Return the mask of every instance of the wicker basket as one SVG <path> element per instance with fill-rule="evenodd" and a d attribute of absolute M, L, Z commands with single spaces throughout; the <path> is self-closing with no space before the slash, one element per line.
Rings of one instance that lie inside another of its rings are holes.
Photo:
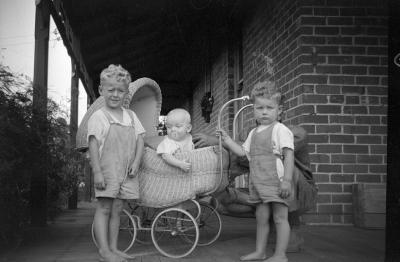
<path fill-rule="evenodd" d="M 220 191 L 227 186 L 227 166 L 224 167 L 221 185 L 220 178 L 219 155 L 216 151 L 216 147 L 206 147 L 174 155 L 179 159 L 188 159 L 192 164 L 191 172 L 185 172 L 175 167 L 169 165 L 152 149 L 146 147 L 138 174 L 140 187 L 140 201 L 141 205 L 152 207 L 162 207 L 171 206 L 195 197 L 197 195 L 204 195 L 216 191 Z"/>

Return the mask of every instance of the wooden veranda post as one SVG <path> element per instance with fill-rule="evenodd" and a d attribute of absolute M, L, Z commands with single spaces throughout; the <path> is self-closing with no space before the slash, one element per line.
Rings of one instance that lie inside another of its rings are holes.
<path fill-rule="evenodd" d="M 74 60 L 71 57 L 71 94 L 70 117 L 70 123 L 69 127 L 70 131 L 70 147 L 74 150 L 76 147 L 76 136 L 78 125 L 78 109 L 79 87 L 79 80 L 77 66 Z M 78 189 L 76 186 L 68 200 L 68 209 L 76 209 L 78 200 Z"/>
<path fill-rule="evenodd" d="M 35 143 L 35 152 L 32 152 L 32 172 L 30 184 L 31 185 L 30 206 L 31 226 L 45 226 L 47 221 L 47 170 L 46 166 L 47 162 L 46 145 L 48 136 L 46 120 L 47 118 L 47 105 L 48 51 L 50 13 L 48 0 L 36 0 L 35 31 L 34 75 L 33 78 L 33 104 L 32 127 L 39 132 L 34 133 L 33 139 Z"/>
<path fill-rule="evenodd" d="M 78 71 L 77 66 L 73 59 L 71 59 L 71 97 L 70 118 L 70 142 L 71 148 L 75 148 L 76 146 L 76 135 L 78 127 L 78 110 L 79 88 L 79 82 Z"/>

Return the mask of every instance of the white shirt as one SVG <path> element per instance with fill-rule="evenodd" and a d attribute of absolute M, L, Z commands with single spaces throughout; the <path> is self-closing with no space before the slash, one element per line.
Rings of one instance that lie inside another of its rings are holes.
<path fill-rule="evenodd" d="M 273 128 L 272 132 L 272 136 L 271 140 L 273 148 L 273 153 L 278 156 L 276 164 L 277 166 L 278 177 L 281 178 L 284 176 L 284 171 L 283 164 L 281 158 L 283 152 L 283 148 L 288 148 L 294 150 L 294 140 L 293 133 L 286 126 L 281 123 L 277 123 Z M 251 130 L 246 140 L 243 144 L 242 147 L 246 153 L 247 158 L 250 160 L 250 153 L 251 139 L 254 132 L 258 133 L 268 128 L 271 125 L 261 125 Z"/>
<path fill-rule="evenodd" d="M 91 135 L 96 138 L 99 144 L 99 153 L 101 158 L 102 151 L 107 134 L 110 127 L 110 124 L 108 119 L 101 109 L 94 112 L 88 121 L 88 125 L 87 140 Z M 115 118 L 113 115 L 109 114 L 114 122 L 118 123 L 123 126 L 131 126 L 132 119 L 126 109 L 122 107 L 123 111 L 123 117 L 122 122 Z M 142 125 L 140 121 L 134 112 L 130 110 L 132 113 L 136 139 L 137 139 L 138 135 L 145 133 L 145 130 Z"/>
<path fill-rule="evenodd" d="M 190 151 L 194 149 L 194 145 L 192 141 L 192 137 L 189 133 L 184 140 L 180 141 L 176 141 L 166 136 L 165 137 L 162 142 L 158 145 L 157 150 L 157 154 L 174 154 L 180 152 Z"/>

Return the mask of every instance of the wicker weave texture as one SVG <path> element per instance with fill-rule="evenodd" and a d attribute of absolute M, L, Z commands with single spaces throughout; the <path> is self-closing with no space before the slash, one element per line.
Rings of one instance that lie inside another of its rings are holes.
<path fill-rule="evenodd" d="M 188 159 L 192 164 L 191 172 L 185 172 L 169 165 L 152 149 L 146 147 L 138 174 L 140 187 L 140 203 L 145 206 L 154 207 L 161 207 L 172 206 L 189 199 L 193 198 L 197 195 L 205 194 L 211 192 L 217 187 L 224 188 L 226 185 L 219 186 L 220 178 L 219 156 L 215 151 L 215 147 L 208 147 L 182 153 L 174 155 L 179 159 Z M 227 178 L 227 172 L 224 168 L 223 177 Z M 222 180 L 227 182 L 227 179 Z"/>
<path fill-rule="evenodd" d="M 104 97 L 100 96 L 95 101 L 90 107 L 85 114 L 81 122 L 77 131 L 76 138 L 76 148 L 80 151 L 85 151 L 88 147 L 87 133 L 88 131 L 88 121 L 92 114 L 99 109 L 103 107 L 105 102 Z"/>

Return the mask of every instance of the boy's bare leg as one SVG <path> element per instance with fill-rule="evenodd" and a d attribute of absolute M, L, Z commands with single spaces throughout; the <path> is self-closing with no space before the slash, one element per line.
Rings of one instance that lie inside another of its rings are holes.
<path fill-rule="evenodd" d="M 112 252 L 109 247 L 108 240 L 108 229 L 109 221 L 112 205 L 112 199 L 108 198 L 98 198 L 98 200 L 94 218 L 94 229 L 96 240 L 98 244 L 100 256 L 106 261 L 118 261 L 116 256 Z"/>
<path fill-rule="evenodd" d="M 241 257 L 240 260 L 244 261 L 259 260 L 264 260 L 266 257 L 266 248 L 269 231 L 269 219 L 271 210 L 269 204 L 265 203 L 257 204 L 256 217 L 257 222 L 256 243 L 256 250 L 251 253 Z"/>
<path fill-rule="evenodd" d="M 110 250 L 115 254 L 122 258 L 126 261 L 125 259 L 132 259 L 135 257 L 130 256 L 127 254 L 119 250 L 117 246 L 118 240 L 120 221 L 120 214 L 123 208 L 124 200 L 118 199 L 114 199 L 112 203 L 111 214 L 109 224 L 109 232 Z"/>
<path fill-rule="evenodd" d="M 287 262 L 288 260 L 286 254 L 286 250 L 289 242 L 290 234 L 290 228 L 288 220 L 288 208 L 286 205 L 279 203 L 272 203 L 273 215 L 274 221 L 276 228 L 276 244 L 275 251 L 272 257 L 265 261 L 268 262 Z"/>

